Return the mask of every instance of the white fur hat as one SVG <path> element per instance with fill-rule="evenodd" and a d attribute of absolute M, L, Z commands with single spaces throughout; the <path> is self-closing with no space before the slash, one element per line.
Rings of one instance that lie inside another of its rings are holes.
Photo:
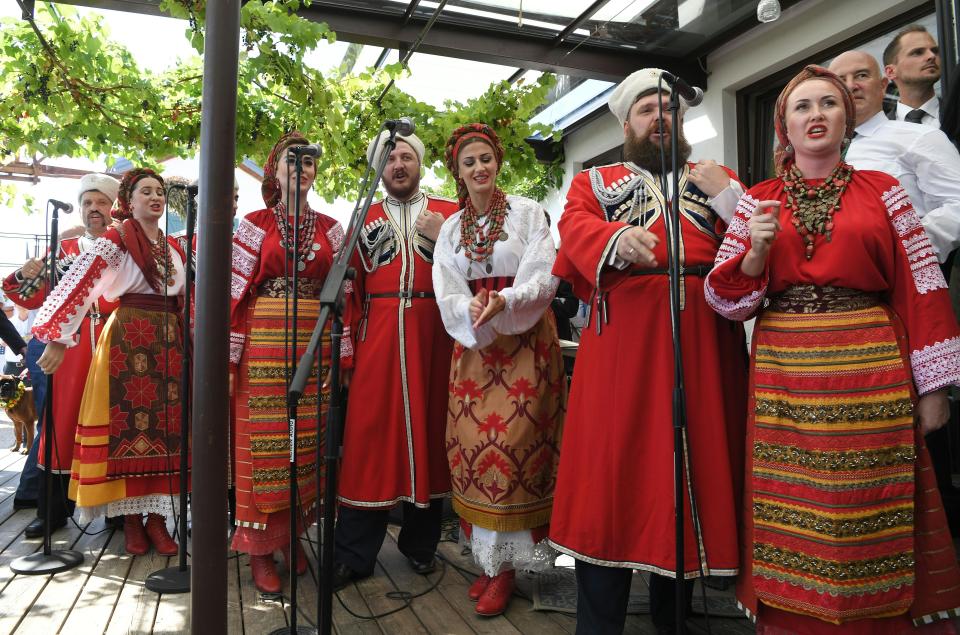
<path fill-rule="evenodd" d="M 635 102 L 639 94 L 649 89 L 657 89 L 661 74 L 665 71 L 657 68 L 644 68 L 631 74 L 618 85 L 608 100 L 608 106 L 622 126 L 629 116 L 630 109 Z M 671 88 L 665 80 L 662 85 L 664 93 L 671 93 Z M 680 110 L 681 114 L 688 108 L 687 104 L 682 98 L 680 102 L 681 106 Z"/>
<path fill-rule="evenodd" d="M 118 180 L 105 174 L 95 173 L 83 175 L 80 181 L 80 185 L 78 193 L 78 203 L 80 202 L 84 193 L 93 190 L 100 192 L 110 198 L 112 202 L 116 200 L 120 183 Z"/>
<path fill-rule="evenodd" d="M 389 135 L 388 131 L 384 130 L 368 144 L 366 155 L 369 164 L 376 164 L 373 155 L 374 149 L 378 148 L 378 160 L 384 148 L 385 142 Z M 405 142 L 412 147 L 420 160 L 421 166 L 424 164 L 424 157 L 425 147 L 423 143 L 415 134 L 407 135 L 403 135 L 397 134 L 395 140 Z"/>

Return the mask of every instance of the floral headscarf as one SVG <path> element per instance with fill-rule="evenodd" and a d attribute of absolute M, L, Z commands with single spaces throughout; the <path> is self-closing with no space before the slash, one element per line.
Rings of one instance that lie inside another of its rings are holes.
<path fill-rule="evenodd" d="M 281 196 L 280 183 L 276 175 L 281 154 L 287 147 L 295 145 L 309 145 L 309 140 L 300 131 L 292 131 L 283 135 L 273 147 L 264 166 L 264 175 L 261 186 L 261 191 L 264 202 L 268 208 L 273 208 L 280 202 Z"/>
<path fill-rule="evenodd" d="M 153 170 L 149 168 L 133 168 L 125 173 L 121 179 L 116 200 L 111 215 L 114 220 L 121 221 L 132 218 L 132 212 L 130 202 L 132 193 L 137 182 L 148 177 L 153 178 L 159 181 L 162 187 L 166 187 L 163 178 Z"/>
<path fill-rule="evenodd" d="M 823 67 L 816 65 L 808 65 L 787 84 L 777 99 L 775 110 L 775 129 L 778 140 L 778 144 L 775 150 L 775 163 L 778 176 L 783 174 L 794 159 L 794 153 L 787 148 L 790 144 L 787 136 L 786 113 L 786 106 L 788 97 L 801 83 L 813 79 L 821 79 L 833 83 L 839 90 L 842 97 L 846 114 L 846 122 L 845 139 L 852 138 L 856 124 L 856 115 L 855 106 L 852 95 L 844 82 L 837 75 Z"/>
<path fill-rule="evenodd" d="M 486 124 L 480 123 L 472 123 L 457 128 L 451 135 L 446 143 L 444 157 L 445 164 L 449 172 L 454 176 L 457 186 L 457 194 L 461 207 L 469 196 L 465 185 L 459 175 L 458 158 L 460 151 L 467 141 L 473 139 L 481 139 L 493 149 L 498 166 L 502 167 L 504 154 L 504 148 L 499 138 L 492 128 Z"/>

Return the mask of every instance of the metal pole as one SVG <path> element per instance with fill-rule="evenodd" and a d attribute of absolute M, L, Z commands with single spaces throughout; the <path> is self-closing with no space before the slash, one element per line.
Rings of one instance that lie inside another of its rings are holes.
<path fill-rule="evenodd" d="M 197 279 L 195 367 L 193 377 L 193 517 L 191 583 L 191 633 L 198 635 L 227 635 L 227 479 L 229 398 L 228 392 L 229 325 L 233 194 L 240 11 L 240 0 L 219 0 L 207 3 L 202 100 L 200 182 L 200 213 Z"/>

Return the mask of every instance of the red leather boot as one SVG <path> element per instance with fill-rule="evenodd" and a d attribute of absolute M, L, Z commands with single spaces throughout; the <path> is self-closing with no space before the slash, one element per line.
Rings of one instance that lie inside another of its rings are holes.
<path fill-rule="evenodd" d="M 474 602 L 478 601 L 485 591 L 491 580 L 489 576 L 483 574 L 478 577 L 470 587 L 468 591 L 468 597 Z"/>
<path fill-rule="evenodd" d="M 148 517 L 146 525 L 146 533 L 155 548 L 160 555 L 169 556 L 178 554 L 178 546 L 167 531 L 166 522 L 165 518 L 158 514 L 150 513 Z"/>
<path fill-rule="evenodd" d="M 250 565 L 253 578 L 256 587 L 260 592 L 267 593 L 280 593 L 282 589 L 282 585 L 271 554 L 265 555 L 250 555 Z"/>
<path fill-rule="evenodd" d="M 305 574 L 308 567 L 307 556 L 301 542 L 298 539 L 297 544 L 297 575 L 299 576 Z M 284 560 L 289 570 L 290 560 L 290 552 L 289 543 L 282 548 L 282 553 Z"/>
<path fill-rule="evenodd" d="M 146 534 L 144 528 L 142 517 L 138 514 L 133 514 L 124 516 L 125 549 L 127 553 L 134 555 L 144 555 L 149 551 L 150 545 Z"/>
<path fill-rule="evenodd" d="M 480 597 L 475 608 L 477 614 L 484 616 L 495 616 L 503 613 L 515 588 L 515 570 L 511 570 L 500 573 L 491 579 L 486 589 Z"/>

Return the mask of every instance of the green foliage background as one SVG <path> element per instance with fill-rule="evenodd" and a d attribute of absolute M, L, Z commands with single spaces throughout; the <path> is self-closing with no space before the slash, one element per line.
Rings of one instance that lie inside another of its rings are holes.
<path fill-rule="evenodd" d="M 295 127 L 323 147 L 315 188 L 327 200 L 355 197 L 365 166 L 365 147 L 384 118 L 412 116 L 437 174 L 448 178 L 441 190 L 452 194 L 454 185 L 442 165 L 443 146 L 449 133 L 461 124 L 480 120 L 494 126 L 508 151 L 498 182 L 504 190 L 542 200 L 550 188 L 559 185 L 562 174 L 560 163 L 539 164 L 525 138 L 539 132 L 545 137 L 554 134 L 548 126 L 528 124 L 555 80 L 547 74 L 534 83 L 513 85 L 501 81 L 490 86 L 480 96 L 462 103 L 448 100 L 440 110 L 394 87 L 378 102 L 386 84 L 408 72 L 399 64 L 351 73 L 340 67 L 325 74 L 304 64 L 304 57 L 323 41 L 333 42 L 336 35 L 323 24 L 303 19 L 296 12 L 310 0 L 251 0 L 242 7 L 237 116 L 237 163 L 247 156 L 261 164 L 278 136 Z M 172 16 L 185 19 L 185 33 L 197 54 L 158 74 L 141 68 L 128 50 L 112 41 L 103 17 L 81 14 L 68 5 L 37 4 L 35 22 L 43 39 L 27 21 L 0 19 L 0 163 L 12 160 L 17 154 L 117 159 L 122 156 L 138 164 L 154 164 L 167 158 L 194 156 L 200 131 L 205 3 L 201 0 L 162 0 L 160 8 Z"/>

